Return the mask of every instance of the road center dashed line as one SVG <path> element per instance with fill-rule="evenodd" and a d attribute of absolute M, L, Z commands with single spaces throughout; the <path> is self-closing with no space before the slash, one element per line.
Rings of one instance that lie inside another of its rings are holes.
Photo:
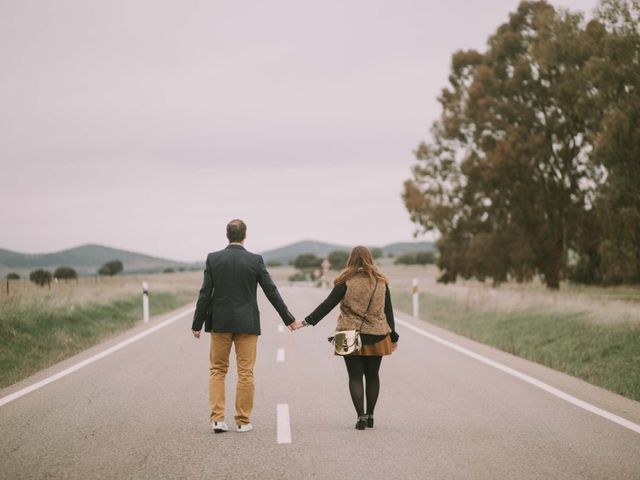
<path fill-rule="evenodd" d="M 635 432 L 640 434 L 640 425 L 570 395 L 554 387 L 526 374 L 481 355 L 415 326 L 399 317 L 395 315 L 395 322 L 431 340 L 487 365 L 497 369 L 545 391 L 567 402 Z"/>
<path fill-rule="evenodd" d="M 277 351 L 276 361 L 279 362 L 284 362 L 285 360 L 285 349 L 283 348 L 278 348 Z"/>
<path fill-rule="evenodd" d="M 288 404 L 277 404 L 277 409 L 276 413 L 277 417 L 277 444 L 288 444 L 292 443 L 291 434 L 290 420 L 289 409 Z"/>

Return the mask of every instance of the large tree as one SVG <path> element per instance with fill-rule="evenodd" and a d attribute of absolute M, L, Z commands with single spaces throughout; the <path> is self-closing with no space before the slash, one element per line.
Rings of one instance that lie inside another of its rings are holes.
<path fill-rule="evenodd" d="M 453 54 L 449 86 L 441 93 L 442 116 L 432 127 L 432 141 L 419 145 L 413 178 L 405 183 L 404 200 L 413 220 L 425 231 L 436 230 L 440 232 L 438 265 L 443 272 L 441 281 L 454 281 L 460 275 L 492 278 L 496 283 L 512 277 L 522 282 L 539 273 L 549 288 L 558 288 L 566 263 L 567 252 L 577 232 L 577 218 L 594 200 L 596 187 L 604 180 L 603 170 L 589 160 L 598 121 L 594 112 L 595 99 L 588 93 L 592 85 L 582 73 L 593 52 L 595 32 L 585 27 L 582 15 L 556 10 L 544 1 L 525 1 L 490 38 L 486 52 L 462 51 Z"/>
<path fill-rule="evenodd" d="M 626 282 L 640 282 L 640 0 L 605 0 L 600 3 L 593 21 L 589 24 L 588 29 L 595 40 L 593 54 L 585 70 L 585 75 L 592 82 L 590 94 L 595 101 L 597 118 L 602 119 L 597 126 L 592 159 L 605 173 L 606 181 L 597 193 L 593 206 L 582 219 L 580 234 L 576 241 L 577 261 L 573 273 L 575 279 L 589 283 L 600 282 L 607 284 Z"/>

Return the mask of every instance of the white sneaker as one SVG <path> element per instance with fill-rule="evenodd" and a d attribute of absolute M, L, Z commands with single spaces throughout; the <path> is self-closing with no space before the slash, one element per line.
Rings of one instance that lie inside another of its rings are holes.
<path fill-rule="evenodd" d="M 212 428 L 215 433 L 222 433 L 228 431 L 228 427 L 226 423 L 223 421 L 219 422 L 217 421 L 213 421 L 212 424 Z"/>
<path fill-rule="evenodd" d="M 254 428 L 252 424 L 250 422 L 249 424 L 241 425 L 237 425 L 236 427 L 236 431 L 239 433 L 245 433 L 250 431 Z"/>

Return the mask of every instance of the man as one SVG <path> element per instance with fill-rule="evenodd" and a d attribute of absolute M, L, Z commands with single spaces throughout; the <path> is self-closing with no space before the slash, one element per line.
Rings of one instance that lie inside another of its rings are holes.
<path fill-rule="evenodd" d="M 246 236 L 246 225 L 241 219 L 230 221 L 226 229 L 229 245 L 223 250 L 209 254 L 206 260 L 203 283 L 199 293 L 192 326 L 192 333 L 196 339 L 200 339 L 200 331 L 204 322 L 206 332 L 211 332 L 209 397 L 211 408 L 210 418 L 214 433 L 226 432 L 228 427 L 224 420 L 225 402 L 225 379 L 228 368 L 231 345 L 235 345 L 238 376 L 235 404 L 236 432 L 250 432 L 253 428 L 250 419 L 253 407 L 254 389 L 253 369 L 255 364 L 257 341 L 260 330 L 260 320 L 256 297 L 257 283 L 261 286 L 266 296 L 290 330 L 300 328 L 301 322 L 295 320 L 282 299 L 266 268 L 261 256 L 248 252 L 243 246 Z"/>

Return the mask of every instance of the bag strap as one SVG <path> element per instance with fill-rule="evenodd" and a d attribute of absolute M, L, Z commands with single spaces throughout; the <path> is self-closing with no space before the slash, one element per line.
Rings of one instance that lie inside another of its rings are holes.
<path fill-rule="evenodd" d="M 359 332 L 362 326 L 365 321 L 368 321 L 368 313 L 370 308 L 377 289 L 378 284 L 378 280 L 376 280 L 376 282 L 365 312 L 362 316 L 357 314 L 356 315 L 362 318 L 361 323 L 358 329 L 356 330 Z"/>
<path fill-rule="evenodd" d="M 376 282 L 374 288 L 367 306 L 367 308 L 363 316 L 364 320 L 367 320 L 368 322 L 368 312 L 371 306 L 374 296 L 376 292 L 379 281 L 380 280 L 376 280 Z"/>

